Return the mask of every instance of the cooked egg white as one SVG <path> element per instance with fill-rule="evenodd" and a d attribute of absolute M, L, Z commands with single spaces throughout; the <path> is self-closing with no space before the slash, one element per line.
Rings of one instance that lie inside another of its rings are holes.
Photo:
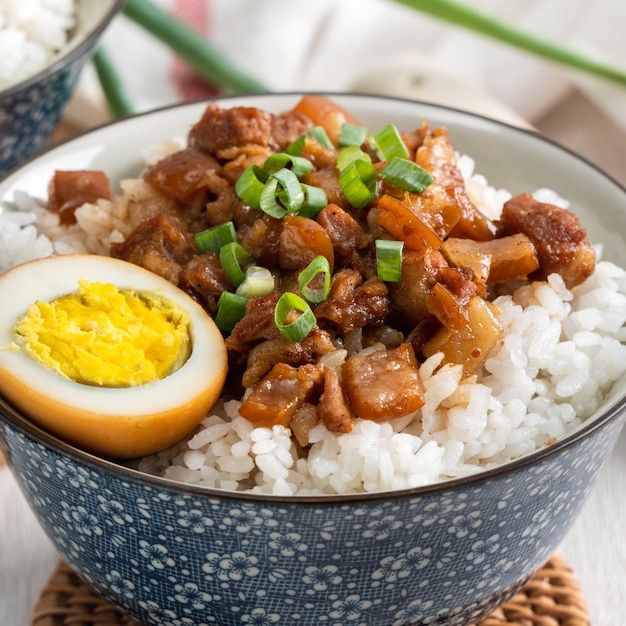
<path fill-rule="evenodd" d="M 209 315 L 185 293 L 164 279 L 131 263 L 106 257 L 86 255 L 62 255 L 21 264 L 0 276 L 0 393 L 33 421 L 57 436 L 89 451 L 109 457 L 130 458 L 151 453 L 169 446 L 187 435 L 210 410 L 221 394 L 227 372 L 227 355 L 223 338 Z"/>

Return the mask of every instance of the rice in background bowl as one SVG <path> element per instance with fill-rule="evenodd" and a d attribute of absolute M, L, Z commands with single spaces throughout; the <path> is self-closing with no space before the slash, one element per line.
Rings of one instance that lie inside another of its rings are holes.
<path fill-rule="evenodd" d="M 62 111 L 72 94 L 82 67 L 86 63 L 105 29 L 123 5 L 123 0 L 105 0 L 101 2 L 90 2 L 86 0 L 55 0 L 44 2 L 19 3 L 4 0 L 0 8 L 0 177 L 44 147 L 52 135 L 60 119 Z"/>
<path fill-rule="evenodd" d="M 59 0 L 55 2 L 33 2 L 26 7 L 20 3 L 3 0 L 0 4 L 0 66 L 0 89 L 4 89 L 33 75 L 48 64 L 67 45 L 70 33 L 75 24 L 75 8 L 73 0 Z"/>
<path fill-rule="evenodd" d="M 3 404 L 3 435 L 12 467 L 45 527 L 66 559 L 105 597 L 137 619 L 158 625 L 164 612 L 172 619 L 188 617 L 195 623 L 244 624 L 257 615 L 278 623 L 341 623 L 349 615 L 359 624 L 435 623 L 465 624 L 483 617 L 516 590 L 549 557 L 573 521 L 624 422 L 624 380 L 617 381 L 594 416 L 556 444 L 512 462 L 471 476 L 433 485 L 382 493 L 299 497 L 242 493 L 200 488 L 150 476 L 82 453 L 44 434 Z M 476 168 L 493 184 L 515 193 L 548 186 L 570 200 L 593 242 L 603 243 L 603 259 L 623 263 L 624 234 L 614 230 L 624 224 L 624 190 L 579 158 L 530 133 L 467 114 L 413 102 L 357 96 L 333 96 L 371 129 L 393 120 L 400 128 L 413 128 L 424 118 L 449 128 L 455 148 L 475 158 Z M 120 122 L 52 151 L 44 162 L 35 163 L 3 183 L 1 197 L 11 199 L 16 189 L 29 189 L 33 195 L 44 195 L 51 170 L 84 166 L 87 153 L 92 168 L 136 177 L 142 160 L 129 156 L 154 143 L 154 127 L 168 139 L 199 117 L 204 105 L 187 105 Z M 268 96 L 225 100 L 223 105 L 243 103 L 278 112 L 292 107 L 298 96 Z M 132 137 L 122 160 L 108 148 L 120 137 Z M 93 531 L 76 535 L 78 518 L 87 514 Z M 604 208 L 598 216 L 584 207 L 598 204 Z M 185 588 L 200 598 L 191 608 Z M 608 275 L 606 279 L 620 283 L 623 291 L 623 275 Z"/>

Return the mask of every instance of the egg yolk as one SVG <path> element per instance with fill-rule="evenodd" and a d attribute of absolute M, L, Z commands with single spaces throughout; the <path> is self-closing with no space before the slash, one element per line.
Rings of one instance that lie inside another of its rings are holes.
<path fill-rule="evenodd" d="M 188 314 L 173 302 L 156 294 L 118 288 L 111 283 L 91 282 L 83 279 L 79 281 L 78 292 L 62 296 L 49 302 L 38 301 L 30 305 L 15 327 L 15 345 L 39 363 L 63 376 L 83 384 L 106 387 L 131 387 L 145 384 L 164 378 L 182 366 L 189 357 L 191 350 L 190 322 Z"/>

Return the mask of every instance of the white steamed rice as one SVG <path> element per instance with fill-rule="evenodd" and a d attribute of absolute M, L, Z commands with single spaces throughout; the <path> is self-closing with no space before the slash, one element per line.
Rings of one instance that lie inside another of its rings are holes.
<path fill-rule="evenodd" d="M 68 33 L 74 24 L 75 16 L 75 0 L 0 0 L 0 91 L 33 75 L 48 65 L 51 61 L 68 43 Z"/>
<path fill-rule="evenodd" d="M 237 413 L 239 401 L 220 403 L 191 438 L 170 449 L 141 460 L 138 469 L 176 480 L 215 488 L 283 495 L 308 495 L 383 491 L 425 485 L 495 467 L 541 448 L 568 434 L 598 409 L 612 384 L 626 373 L 626 272 L 612 263 L 599 260 L 595 273 L 582 285 L 570 291 L 556 274 L 547 281 L 526 285 L 495 300 L 505 334 L 502 343 L 475 378 L 461 379 L 461 366 L 441 365 L 437 354 L 422 364 L 420 371 L 425 389 L 425 406 L 414 414 L 385 423 L 357 420 L 351 433 L 338 435 L 319 425 L 309 433 L 311 446 L 305 459 L 299 455 L 288 428 L 256 428 Z M 17 194 L 13 205 L 0 212 L 0 272 L 20 262 L 50 254 L 76 252 L 105 253 L 111 240 L 121 240 L 134 227 L 128 219 L 130 203 L 149 203 L 150 192 L 140 180 L 123 181 L 124 198 L 81 207 L 77 212 L 78 224 L 61 230 L 56 219 L 25 194 Z M 490 187 L 484 177 L 474 173 L 474 161 L 463 155 L 458 160 L 471 196 L 484 213 L 495 219 L 510 193 Z M 540 200 L 567 206 L 554 193 L 544 189 L 534 193 Z M 340 351 L 332 355 L 336 366 L 345 355 Z"/>

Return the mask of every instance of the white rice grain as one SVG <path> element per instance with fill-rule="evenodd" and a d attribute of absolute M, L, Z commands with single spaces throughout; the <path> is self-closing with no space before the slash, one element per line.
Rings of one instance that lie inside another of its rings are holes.
<path fill-rule="evenodd" d="M 75 11 L 74 0 L 0 0 L 0 91 L 31 76 L 51 63 L 57 54 L 63 50 L 68 42 L 68 35 L 75 22 Z"/>

